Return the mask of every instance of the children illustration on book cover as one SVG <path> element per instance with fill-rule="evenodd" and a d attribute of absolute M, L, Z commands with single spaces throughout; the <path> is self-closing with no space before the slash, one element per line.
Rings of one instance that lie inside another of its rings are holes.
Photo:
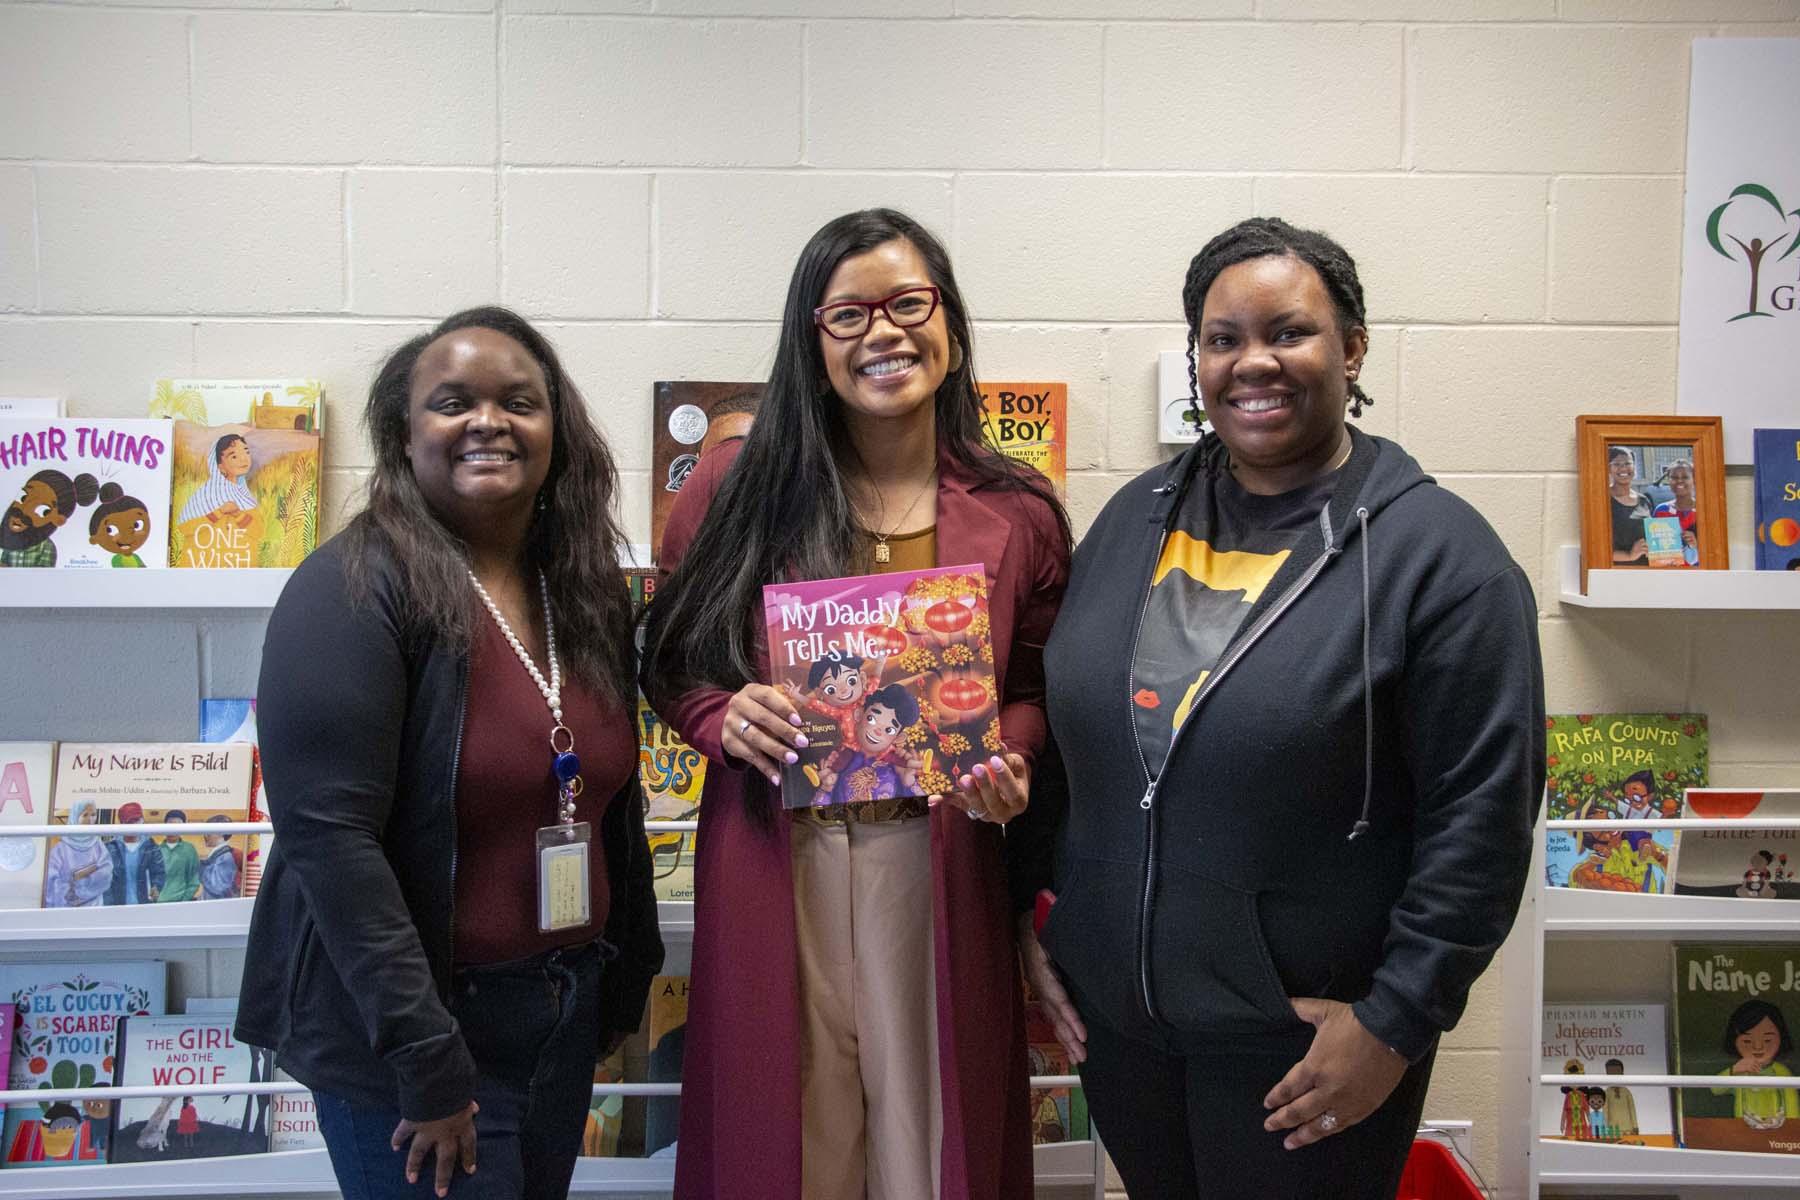
<path fill-rule="evenodd" d="M 1780 429 L 1757 429 L 1753 431 L 1754 478 L 1755 564 L 1758 570 L 1800 570 L 1800 429 Z"/>
<path fill-rule="evenodd" d="M 1792 1022 L 1800 1013 L 1800 954 L 1793 945 L 1736 943 L 1727 945 L 1678 945 L 1674 947 L 1677 1073 L 1726 1077 L 1793 1078 L 1796 1061 Z M 1800 1087 L 1733 1087 L 1722 1079 L 1720 1087 L 1682 1089 L 1678 1092 L 1683 1145 L 1696 1148 L 1800 1154 Z"/>
<path fill-rule="evenodd" d="M 99 744 L 62 743 L 58 748 L 57 784 L 49 822 L 71 831 L 48 839 L 42 898 L 45 908 L 156 904 L 241 896 L 248 835 L 209 832 L 207 826 L 248 820 L 252 747 L 241 743 Z M 155 838 L 122 833 L 100 837 L 80 832 L 80 827 L 95 824 L 147 824 L 190 825 L 194 831 Z"/>
<path fill-rule="evenodd" d="M 1708 721 L 1703 714 L 1580 714 L 1552 716 L 1546 719 L 1547 815 L 1552 819 L 1663 819 L 1678 816 L 1684 788 L 1704 786 L 1707 780 Z M 1549 832 L 1546 856 L 1547 883 L 1552 886 L 1639 893 L 1666 893 L 1674 838 L 1672 831 L 1635 829 L 1623 825 L 1609 829 Z"/>
<path fill-rule="evenodd" d="M 772 681 L 797 701 L 809 744 L 783 773 L 782 792 L 787 808 L 862 803 L 947 793 L 967 760 L 1001 752 L 997 689 L 988 634 L 988 603 L 984 568 L 977 564 L 764 587 L 764 602 Z"/>
<path fill-rule="evenodd" d="M 1770 828 L 1760 820 L 1800 818 L 1800 789 L 1737 790 L 1706 788 L 1686 791 L 1684 816 L 1741 821 L 1742 828 L 1691 830 L 1682 832 L 1674 873 L 1673 890 L 1676 894 L 1722 896 L 1760 900 L 1800 900 L 1800 829 Z"/>
<path fill-rule="evenodd" d="M 163 1010 L 166 969 L 160 960 L 95 964 L 15 963 L 0 966 L 0 995 L 17 1005 L 18 1018 L 13 1035 L 8 1085 L 12 1090 L 81 1088 L 111 1084 L 116 1052 L 116 1029 L 119 1019 Z M 4 1134 L 6 1168 L 106 1162 L 111 1103 L 101 1098 L 78 1102 L 14 1103 L 6 1108 Z"/>
<path fill-rule="evenodd" d="M 1543 1090 L 1539 1123 L 1540 1136 L 1647 1146 L 1673 1146 L 1675 1142 L 1667 1092 L 1661 1089 L 1624 1087 L 1609 1081 L 1608 1076 L 1664 1073 L 1668 1068 L 1665 1006 L 1660 1004 L 1546 1004 L 1543 1009 L 1541 1060 L 1543 1072 L 1588 1076 L 1593 1083 Z"/>
<path fill-rule="evenodd" d="M 659 822 L 698 820 L 705 775 L 705 759 L 699 752 L 681 741 L 640 695 L 637 705 L 639 740 L 639 772 L 646 799 L 646 833 L 652 858 L 655 891 L 658 901 L 691 901 L 695 899 L 695 856 L 698 835 L 689 832 L 658 830 Z"/>
<path fill-rule="evenodd" d="M 172 434 L 169 421 L 0 418 L 0 498 L 6 505 L 0 516 L 0 567 L 79 567 L 83 568 L 165 566 Z"/>
<path fill-rule="evenodd" d="M 652 558 L 659 554 L 663 530 L 677 494 L 703 454 L 725 442 L 745 437 L 753 424 L 765 386 L 758 382 L 660 381 L 653 384 L 653 438 L 651 480 Z"/>
<path fill-rule="evenodd" d="M 1066 487 L 1067 425 L 1067 383 L 984 383 L 978 385 L 982 403 L 982 423 L 985 439 L 1002 452 L 1034 468 L 1062 492 Z"/>
<path fill-rule="evenodd" d="M 119 1027 L 115 1085 L 174 1088 L 162 1097 L 120 1100 L 113 1118 L 109 1161 L 116 1163 L 225 1156 L 269 1150 L 271 1095 L 193 1095 L 184 1091 L 196 1085 L 267 1082 L 273 1077 L 271 1052 L 236 1041 L 232 1033 L 233 1014 L 130 1018 Z"/>
<path fill-rule="evenodd" d="M 296 567 L 316 543 L 320 502 L 321 387 L 317 380 L 236 381 L 159 379 L 150 407 L 151 414 L 175 418 L 169 564 L 180 567 Z"/>

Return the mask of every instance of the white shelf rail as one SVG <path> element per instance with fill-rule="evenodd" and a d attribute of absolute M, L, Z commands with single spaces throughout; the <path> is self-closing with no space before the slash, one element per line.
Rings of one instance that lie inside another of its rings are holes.
<path fill-rule="evenodd" d="M 1539 1076 L 1540 1086 L 1571 1086 L 1590 1087 L 1602 1082 L 1608 1087 L 1729 1088 L 1772 1088 L 1800 1090 L 1800 1077 L 1719 1075 L 1615 1074 L 1593 1075 L 1543 1074 Z"/>
<path fill-rule="evenodd" d="M 176 836 L 202 833 L 218 835 L 253 834 L 274 834 L 271 822 L 231 822 L 92 824 L 80 826 L 56 825 L 32 826 L 0 826 L 0 838 L 55 837 L 67 836 L 73 831 L 82 836 Z M 659 832 L 697 832 L 698 821 L 653 821 L 646 821 L 647 826 Z"/>
<path fill-rule="evenodd" d="M 1800 818 L 1714 818 L 1636 819 L 1628 817 L 1595 819 L 1551 819 L 1543 822 L 1547 830 L 1594 830 L 1616 828 L 1625 828 L 1635 830 L 1689 830 L 1712 829 L 1735 830 L 1782 829 L 1800 829 Z"/>
<path fill-rule="evenodd" d="M 116 1087 L 97 1085 L 81 1088 L 0 1090 L 0 1104 L 21 1104 L 92 1099 L 118 1100 L 151 1099 L 180 1095 L 201 1097 L 259 1095 L 305 1094 L 310 1091 L 305 1085 L 290 1081 L 190 1084 L 174 1088 L 143 1085 Z M 592 1094 L 596 1096 L 611 1095 L 653 1097 L 680 1096 L 682 1086 L 677 1082 L 617 1082 L 592 1084 Z M 1029 1086 L 1035 1089 L 1083 1086 L 1077 1075 L 1030 1076 Z"/>
<path fill-rule="evenodd" d="M 264 834 L 273 834 L 273 825 L 268 821 L 257 822 L 236 822 L 152 823 L 108 824 L 21 826 L 0 826 L 0 838 L 87 836 L 152 836 Z"/>

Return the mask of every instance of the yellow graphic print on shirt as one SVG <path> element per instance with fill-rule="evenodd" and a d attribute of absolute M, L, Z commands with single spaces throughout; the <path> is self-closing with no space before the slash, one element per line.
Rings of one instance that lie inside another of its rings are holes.
<path fill-rule="evenodd" d="M 1216 552 L 1208 542 L 1193 537 L 1183 530 L 1175 530 L 1167 537 L 1153 580 L 1153 587 L 1160 585 L 1170 572 L 1178 569 L 1213 591 L 1224 592 L 1239 590 L 1244 592 L 1243 602 L 1247 605 L 1255 604 L 1291 553 L 1288 548 L 1269 554 L 1230 550 Z"/>
<path fill-rule="evenodd" d="M 1287 547 L 1270 553 L 1216 548 L 1206 540 L 1177 528 L 1167 536 L 1153 576 L 1149 610 L 1139 641 L 1136 676 L 1140 687 L 1134 698 L 1144 752 L 1153 767 L 1191 711 L 1193 700 L 1251 607 L 1260 599 L 1292 552 Z M 1180 695 L 1179 702 L 1165 710 L 1164 697 Z M 1160 709 L 1167 713 L 1160 721 L 1151 714 Z"/>
<path fill-rule="evenodd" d="M 1156 777 L 1176 733 L 1194 713 L 1196 699 L 1251 612 L 1271 603 L 1301 545 L 1301 538 L 1314 526 L 1335 485 L 1334 475 L 1280 495 L 1251 495 L 1224 472 L 1214 478 L 1202 475 L 1181 500 L 1161 544 L 1137 638 L 1131 678 L 1134 727 L 1147 774 Z"/>

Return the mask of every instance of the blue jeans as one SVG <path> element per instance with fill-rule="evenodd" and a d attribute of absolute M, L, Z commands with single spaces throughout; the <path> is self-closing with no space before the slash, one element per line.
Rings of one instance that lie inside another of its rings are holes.
<path fill-rule="evenodd" d="M 524 960 L 459 968 L 454 974 L 450 1009 L 479 1069 L 476 1090 L 477 1171 L 471 1176 L 455 1168 L 449 1195 L 458 1200 L 536 1200 L 566 1196 L 587 1117 L 601 1033 L 598 988 L 602 966 L 616 951 L 602 940 Z M 435 1164 L 428 1157 L 413 1185 L 404 1176 L 406 1150 L 394 1151 L 389 1141 L 401 1117 L 396 1109 L 356 1104 L 316 1091 L 318 1120 L 344 1200 L 410 1200 L 435 1196 Z"/>

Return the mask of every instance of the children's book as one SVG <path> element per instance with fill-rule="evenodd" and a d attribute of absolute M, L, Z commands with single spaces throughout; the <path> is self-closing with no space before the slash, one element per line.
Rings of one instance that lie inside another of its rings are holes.
<path fill-rule="evenodd" d="M 1682 567 L 1687 565 L 1683 545 L 1679 518 L 1671 516 L 1645 518 L 1644 522 L 1648 565 L 1655 567 Z"/>
<path fill-rule="evenodd" d="M 0 417 L 0 498 L 7 506 L 0 518 L 0 567 L 166 567 L 172 438 L 170 421 Z"/>
<path fill-rule="evenodd" d="M 8 1079 L 10 1090 L 110 1086 L 115 1065 L 115 1028 L 121 1017 L 162 1014 L 165 1004 L 166 968 L 164 962 L 139 960 L 101 963 L 0 963 L 0 997 L 17 1006 Z M 102 1163 L 106 1160 L 111 1104 L 93 1099 L 78 1102 L 16 1103 L 7 1106 L 3 1136 L 6 1168 Z"/>
<path fill-rule="evenodd" d="M 1045 1144 L 1085 1140 L 1090 1136 L 1087 1108 L 1083 1089 L 1066 1087 L 1032 1087 L 1029 1099 L 1033 1144 Z M 1055 1036 L 1054 1027 L 1037 1000 L 1029 1000 L 1025 1007 L 1029 1070 L 1031 1076 L 1071 1075 L 1075 1073 L 1067 1052 Z"/>
<path fill-rule="evenodd" d="M 252 749 L 252 780 L 247 820 L 268 821 L 269 809 L 262 774 L 255 716 L 256 702 L 254 698 L 202 698 L 199 703 L 199 740 L 208 743 L 246 742 Z M 247 898 L 256 896 L 264 863 L 273 843 L 273 834 L 248 836 L 241 896 Z"/>
<path fill-rule="evenodd" d="M 112 1115 L 109 1161 L 115 1163 L 218 1157 L 263 1152 L 270 1148 L 269 1119 L 271 1095 L 195 1095 L 182 1090 L 199 1085 L 270 1082 L 272 1056 L 269 1051 L 238 1042 L 232 1032 L 233 1014 L 127 1017 L 119 1025 L 114 1080 L 116 1087 L 169 1087 L 165 1097 L 118 1100 Z"/>
<path fill-rule="evenodd" d="M 639 743 L 639 773 L 646 800 L 646 834 L 652 854 L 656 897 L 660 901 L 694 901 L 697 834 L 655 829 L 657 822 L 698 820 L 705 775 L 705 757 L 681 740 L 650 706 L 641 693 L 637 696 L 636 714 Z M 655 570 L 633 569 L 625 571 L 635 611 L 641 617 L 654 595 L 658 574 Z M 639 650 L 643 649 L 641 623 L 638 632 Z"/>
<path fill-rule="evenodd" d="M 149 839 L 120 836 L 99 837 L 72 833 L 48 839 L 43 896 L 44 908 L 165 903 L 239 897 L 248 836 L 205 833 L 206 825 L 248 820 L 252 748 L 242 743 L 65 743 L 60 743 L 51 824 L 76 828 L 86 824 L 182 823 L 194 827 L 194 833 Z"/>
<path fill-rule="evenodd" d="M 10 1079 L 10 1068 L 13 1045 L 19 1027 L 18 1007 L 15 1003 L 8 1001 L 0 1004 L 0 1080 Z M 6 1106 L 0 1103 L 0 1114 L 4 1114 Z M 0 1124 L 3 1124 L 3 1116 L 0 1116 Z"/>
<path fill-rule="evenodd" d="M 237 996 L 229 997 L 188 997 L 183 1006 L 183 1012 L 190 1015 L 208 1015 L 235 1014 L 240 1003 Z"/>
<path fill-rule="evenodd" d="M 320 507 L 321 442 L 323 417 L 322 386 L 316 379 L 238 380 L 163 380 L 159 380 L 149 408 L 152 415 L 174 418 L 169 563 L 178 567 L 294 567 L 316 546 Z"/>
<path fill-rule="evenodd" d="M 1060 491 L 1066 487 L 1067 426 L 1067 383 L 982 383 L 978 385 L 982 402 L 983 431 L 991 444 L 1006 454 L 1034 468 Z"/>
<path fill-rule="evenodd" d="M 1720 1087 L 1677 1089 L 1681 1145 L 1691 1148 L 1800 1154 L 1800 1079 L 1795 1087 L 1749 1088 L 1730 1086 L 1732 1077 L 1789 1078 L 1800 1065 L 1793 1032 L 1800 1019 L 1800 944 L 1715 943 L 1673 946 L 1675 1074 L 1720 1076 Z"/>
<path fill-rule="evenodd" d="M 651 488 L 652 554 L 659 562 L 663 530 L 676 495 L 703 454 L 722 443 L 746 436 L 752 425 L 765 388 L 763 383 L 667 381 L 654 384 Z M 995 383 L 979 383 L 984 434 L 994 447 L 1041 472 L 1059 490 L 1065 487 L 1067 444 L 1067 383 Z"/>
<path fill-rule="evenodd" d="M 652 553 L 659 561 L 663 531 L 676 496 L 702 455 L 722 443 L 747 436 L 763 394 L 765 384 L 746 382 L 659 381 L 653 385 L 653 434 L 651 479 Z"/>
<path fill-rule="evenodd" d="M 1693 788 L 1685 792 L 1684 817 L 1742 820 L 1743 829 L 1684 830 L 1679 836 L 1672 874 L 1675 894 L 1720 896 L 1764 900 L 1800 900 L 1800 828 L 1774 829 L 1757 826 L 1758 818 L 1800 818 L 1800 789 L 1748 790 Z"/>
<path fill-rule="evenodd" d="M 1761 570 L 1800 570 L 1800 429 L 1755 429 L 1753 435 L 1756 553 L 1756 569 Z"/>
<path fill-rule="evenodd" d="M 763 587 L 771 682 L 787 693 L 801 710 L 808 745 L 782 773 L 783 803 L 788 808 L 890 800 L 950 792 L 960 772 L 1002 749 L 989 625 L 986 576 L 980 563 Z"/>
<path fill-rule="evenodd" d="M 583 1136 L 581 1155 L 587 1157 L 614 1157 L 618 1155 L 624 1117 L 625 1097 L 617 1094 L 602 1094 L 592 1096 Z M 625 1054 L 622 1046 L 611 1055 L 597 1062 L 593 1080 L 595 1084 L 619 1083 L 625 1081 Z"/>
<path fill-rule="evenodd" d="M 705 759 L 699 752 L 681 741 L 640 695 L 637 706 L 640 776 L 646 799 L 646 831 L 653 859 L 655 889 L 658 900 L 691 901 L 695 898 L 694 869 L 697 834 L 658 830 L 658 822 L 698 820 L 705 775 Z"/>
<path fill-rule="evenodd" d="M 273 1151 L 304 1150 L 324 1147 L 324 1141 L 319 1128 L 316 1103 L 310 1091 L 291 1093 L 279 1093 L 272 1096 L 269 1112 L 269 1149 Z M 278 1082 L 294 1082 L 293 1077 L 277 1066 L 273 1076 Z"/>
<path fill-rule="evenodd" d="M 55 742 L 0 742 L 0 825 L 37 827 L 47 823 L 52 806 L 55 750 Z M 37 837 L 0 837 L 0 909 L 34 909 L 40 907 L 45 857 L 45 839 Z"/>
<path fill-rule="evenodd" d="M 649 999 L 648 1082 L 678 1082 L 681 1077 L 689 996 L 689 976 L 664 975 L 653 978 Z M 645 1145 L 645 1157 L 667 1156 L 674 1153 L 679 1123 L 679 1097 L 651 1097 L 647 1105 Z"/>
<path fill-rule="evenodd" d="M 1708 750 L 1707 718 L 1700 714 L 1597 714 L 1553 715 L 1546 720 L 1546 811 L 1550 819 L 1667 819 L 1678 815 L 1683 790 L 1707 784 Z M 1547 834 L 1546 881 L 1551 886 L 1643 893 L 1666 893 L 1674 843 L 1673 831 L 1621 828 Z"/>
<path fill-rule="evenodd" d="M 1544 1006 L 1540 1064 L 1543 1074 L 1592 1075 L 1592 1085 L 1539 1090 L 1539 1135 L 1571 1140 L 1668 1147 L 1675 1146 L 1669 1096 L 1666 1089 L 1608 1085 L 1607 1076 L 1667 1073 L 1667 1008 L 1660 1004 L 1548 1004 Z"/>
<path fill-rule="evenodd" d="M 0 396 L 0 417 L 54 418 L 64 416 L 64 401 L 59 397 L 20 397 Z"/>

